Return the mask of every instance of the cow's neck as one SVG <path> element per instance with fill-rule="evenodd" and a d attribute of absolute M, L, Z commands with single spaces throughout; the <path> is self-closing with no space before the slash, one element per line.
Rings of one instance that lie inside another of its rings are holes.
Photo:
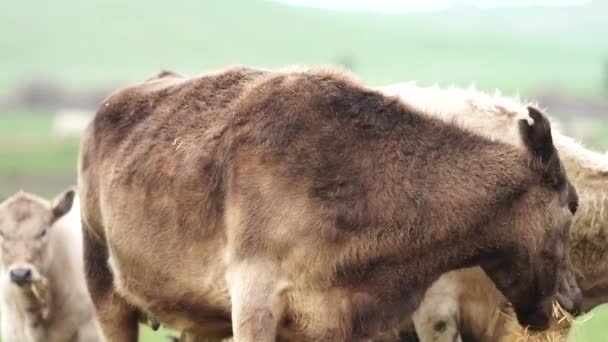
<path fill-rule="evenodd" d="M 417 259 L 419 265 L 425 265 L 419 268 L 421 276 L 413 279 L 424 286 L 429 286 L 444 273 L 454 270 L 476 266 L 481 266 L 485 269 L 495 269 L 499 267 L 507 261 L 517 248 L 516 243 L 497 233 L 490 225 L 486 230 L 484 235 L 473 229 L 457 238 L 438 242 L 433 246 L 420 253 Z M 501 247 L 488 247 L 493 245 Z"/>
<path fill-rule="evenodd" d="M 351 294 L 351 304 L 356 312 L 355 317 L 358 322 L 364 322 L 357 329 L 356 335 L 364 337 L 387 331 L 394 328 L 415 311 L 422 300 L 425 292 L 432 283 L 444 273 L 453 270 L 478 265 L 484 261 L 486 267 L 496 269 L 501 267 L 508 258 L 510 248 L 508 242 L 504 248 L 494 250 L 473 246 L 462 239 L 457 245 L 450 245 L 449 241 L 442 245 L 440 249 L 430 249 L 415 256 L 411 254 L 406 259 L 396 260 L 384 260 L 378 263 L 374 269 L 364 275 L 353 284 L 354 290 Z M 476 240 L 480 240 L 480 236 L 476 236 Z M 378 298 L 377 293 L 383 294 Z M 391 287 L 391 291 L 384 290 Z"/>

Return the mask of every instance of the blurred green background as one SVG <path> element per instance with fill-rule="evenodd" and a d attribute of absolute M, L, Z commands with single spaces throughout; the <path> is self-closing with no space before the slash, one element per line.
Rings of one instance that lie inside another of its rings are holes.
<path fill-rule="evenodd" d="M 478 88 L 538 101 L 561 125 L 562 130 L 601 152 L 608 148 L 608 1 L 581 1 L 579 6 L 529 6 L 481 8 L 467 5 L 468 1 L 453 1 L 456 5 L 437 11 L 346 11 L 291 5 L 275 1 L 251 0 L 202 1 L 198 0 L 167 1 L 71 0 L 43 1 L 4 1 L 0 6 L 0 200 L 20 189 L 51 196 L 75 182 L 75 168 L 80 130 L 102 99 L 118 86 L 141 81 L 164 68 L 191 75 L 236 64 L 264 67 L 279 67 L 289 65 L 337 65 L 349 69 L 371 86 L 416 79 L 420 85 L 465 86 L 475 84 Z M 151 333 L 143 339 L 152 342 Z"/>

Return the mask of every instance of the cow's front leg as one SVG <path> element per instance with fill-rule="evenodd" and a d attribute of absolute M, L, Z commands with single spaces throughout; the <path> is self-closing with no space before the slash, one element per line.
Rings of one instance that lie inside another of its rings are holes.
<path fill-rule="evenodd" d="M 74 337 L 78 335 L 78 325 L 82 319 L 82 318 L 73 315 L 69 317 L 66 317 L 50 327 L 48 332 L 46 341 L 53 342 L 72 341 Z"/>
<path fill-rule="evenodd" d="M 101 240 L 94 235 L 89 227 L 83 222 L 83 240 L 85 271 L 87 285 L 93 301 L 103 337 L 107 342 L 137 342 L 138 338 L 138 328 L 139 314 L 137 310 L 123 299 L 119 294 L 115 292 L 113 285 L 113 276 L 108 265 L 108 250 L 105 242 Z"/>
<path fill-rule="evenodd" d="M 265 262 L 261 260 L 246 260 L 230 267 L 227 273 L 227 281 L 230 293 L 232 305 L 232 323 L 235 342 L 274 342 L 277 337 L 277 326 L 283 311 L 282 293 L 286 286 L 280 280 L 276 267 L 270 262 Z"/>
<path fill-rule="evenodd" d="M 48 329 L 47 337 L 44 341 L 51 342 L 57 342 L 74 341 L 83 342 L 87 339 L 82 339 L 79 333 L 80 328 L 86 327 L 89 322 L 93 322 L 92 327 L 95 330 L 92 314 L 86 304 L 76 308 L 75 308 L 60 319 L 53 320 Z M 79 296 L 75 298 L 83 298 Z"/>

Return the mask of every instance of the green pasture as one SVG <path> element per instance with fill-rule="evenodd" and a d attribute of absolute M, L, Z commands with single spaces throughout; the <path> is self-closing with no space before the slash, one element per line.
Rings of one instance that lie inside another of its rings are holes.
<path fill-rule="evenodd" d="M 296 64 L 347 64 L 368 83 L 379 84 L 407 80 L 418 80 L 424 84 L 433 83 L 467 85 L 473 82 L 486 89 L 525 94 L 540 88 L 559 89 L 569 93 L 597 97 L 606 95 L 608 60 L 608 26 L 605 21 L 608 8 L 605 1 L 594 1 L 589 6 L 576 7 L 492 9 L 456 8 L 446 12 L 385 14 L 361 12 L 339 12 L 289 6 L 265 0 L 235 0 L 213 1 L 185 0 L 175 2 L 102 0 L 83 1 L 75 0 L 40 1 L 39 0 L 5 1 L 0 12 L 0 91 L 10 88 L 27 78 L 46 77 L 67 83 L 74 89 L 95 85 L 139 81 L 165 68 L 191 74 L 239 63 L 256 66 L 272 67 Z"/>
<path fill-rule="evenodd" d="M 604 127 L 604 128 L 600 137 L 599 145 L 605 149 L 603 150 L 608 150 L 608 122 L 607 122 Z"/>
<path fill-rule="evenodd" d="M 139 340 L 143 342 L 170 342 L 168 336 L 178 336 L 177 332 L 167 330 L 162 328 L 155 332 L 146 325 L 140 325 L 140 336 Z"/>
<path fill-rule="evenodd" d="M 78 138 L 62 138 L 52 134 L 52 113 L 40 112 L 0 112 L 0 199 L 5 197 L 21 189 L 50 197 L 76 182 L 76 164 L 79 142 Z"/>
<path fill-rule="evenodd" d="M 16 113 L 0 113 L 0 174 L 28 172 L 60 173 L 73 172 L 79 143 L 77 138 L 64 139 L 52 136 L 52 115 L 45 113 L 14 112 Z"/>
<path fill-rule="evenodd" d="M 595 308 L 588 313 L 580 317 L 575 320 L 571 329 L 570 330 L 567 342 L 604 342 L 608 341 L 608 303 Z"/>

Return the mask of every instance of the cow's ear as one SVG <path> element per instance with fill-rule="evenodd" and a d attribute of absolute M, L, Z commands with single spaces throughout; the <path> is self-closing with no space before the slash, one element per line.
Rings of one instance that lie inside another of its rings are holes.
<path fill-rule="evenodd" d="M 547 163 L 552 158 L 555 153 L 552 136 L 550 122 L 539 110 L 533 107 L 527 107 L 528 111 L 529 117 L 533 119 L 533 123 L 529 124 L 527 120 L 523 119 L 519 121 L 520 133 L 523 141 L 528 150 L 534 157 L 538 158 L 541 163 Z"/>
<path fill-rule="evenodd" d="M 52 213 L 52 217 L 51 222 L 53 223 L 60 218 L 70 211 L 74 200 L 75 194 L 74 189 L 68 189 L 55 197 L 52 202 L 52 207 L 51 209 Z"/>
<path fill-rule="evenodd" d="M 519 121 L 520 134 L 523 142 L 528 151 L 530 159 L 531 168 L 541 174 L 545 180 L 555 186 L 562 185 L 565 178 L 565 174 L 556 149 L 553 143 L 551 124 L 545 115 L 540 111 L 533 107 L 527 107 L 529 116 L 534 121 L 530 125 L 527 120 L 523 119 Z"/>

